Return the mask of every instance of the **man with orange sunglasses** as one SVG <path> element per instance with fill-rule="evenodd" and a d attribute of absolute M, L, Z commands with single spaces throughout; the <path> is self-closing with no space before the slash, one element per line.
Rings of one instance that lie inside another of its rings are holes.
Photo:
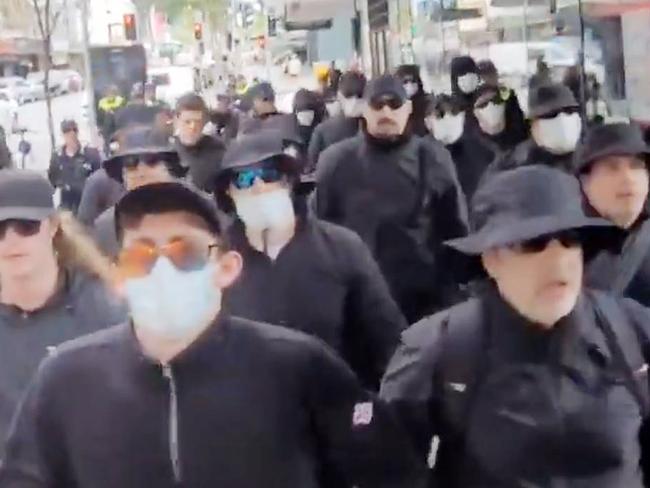
<path fill-rule="evenodd" d="M 364 488 L 422 488 L 422 472 L 414 461 L 413 451 L 384 405 L 361 388 L 352 372 L 327 346 L 299 332 L 229 316 L 221 306 L 221 293 L 237 279 L 242 266 L 240 255 L 230 250 L 211 202 L 182 184 L 170 182 L 147 185 L 130 192 L 116 206 L 116 223 L 121 244 L 118 284 L 131 310 L 131 322 L 64 345 L 44 361 L 27 394 L 9 437 L 7 455 L 0 468 L 0 486 L 107 488 L 177 487 L 280 488 L 326 488 L 333 474 L 343 473 L 349 484 Z"/>

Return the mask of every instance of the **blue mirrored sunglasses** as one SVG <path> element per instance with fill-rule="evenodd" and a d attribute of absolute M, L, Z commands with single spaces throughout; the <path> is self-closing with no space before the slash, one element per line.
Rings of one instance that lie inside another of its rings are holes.
<path fill-rule="evenodd" d="M 256 179 L 258 178 L 267 183 L 279 182 L 283 176 L 282 172 L 278 170 L 275 166 L 263 165 L 241 170 L 236 172 L 233 178 L 233 185 L 238 189 L 243 190 L 251 188 L 254 184 Z"/>

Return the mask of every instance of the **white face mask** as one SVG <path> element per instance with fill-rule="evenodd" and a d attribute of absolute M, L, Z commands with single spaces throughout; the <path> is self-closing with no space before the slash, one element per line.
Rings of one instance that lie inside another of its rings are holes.
<path fill-rule="evenodd" d="M 233 197 L 238 217 L 245 223 L 247 231 L 252 232 L 261 232 L 267 230 L 281 229 L 293 224 L 295 221 L 295 214 L 289 190 L 285 188 L 280 188 L 275 190 L 258 194 L 249 193 L 237 195 Z"/>
<path fill-rule="evenodd" d="M 310 127 L 314 120 L 315 116 L 315 112 L 311 110 L 301 111 L 296 112 L 296 117 L 299 125 L 305 127 Z"/>
<path fill-rule="evenodd" d="M 364 109 L 364 103 L 363 99 L 355 97 L 350 97 L 348 98 L 342 97 L 340 99 L 342 111 L 345 117 L 350 118 L 358 118 L 362 116 Z"/>
<path fill-rule="evenodd" d="M 340 101 L 334 101 L 326 104 L 326 108 L 329 116 L 332 117 L 338 116 L 341 112 L 341 106 L 339 102 Z"/>
<path fill-rule="evenodd" d="M 580 116 L 578 113 L 569 114 L 561 113 L 555 117 L 550 119 L 538 119 L 533 123 L 532 134 L 535 141 L 539 146 L 554 154 L 567 154 L 575 151 L 582 129 L 582 124 Z"/>
<path fill-rule="evenodd" d="M 126 280 L 124 287 L 126 299 L 129 306 L 134 325 L 150 331 L 162 337 L 170 339 L 181 339 L 199 331 L 212 319 L 209 314 L 220 308 L 221 292 L 214 286 L 214 264 L 209 264 L 195 271 L 180 271 L 167 257 L 159 257 L 150 273 L 145 277 Z"/>
<path fill-rule="evenodd" d="M 464 75 L 459 77 L 457 81 L 459 89 L 466 94 L 470 94 L 474 92 L 478 86 L 479 82 L 479 76 L 475 73 L 468 73 Z"/>
<path fill-rule="evenodd" d="M 413 82 L 408 82 L 404 84 L 404 88 L 409 99 L 413 98 L 419 91 L 419 86 L 417 83 Z"/>
<path fill-rule="evenodd" d="M 501 133 L 505 128 L 506 123 L 505 116 L 505 104 L 498 104 L 490 101 L 484 108 L 475 108 L 474 113 L 482 131 L 489 135 L 495 135 Z"/>
<path fill-rule="evenodd" d="M 442 118 L 437 118 L 432 116 L 427 119 L 429 128 L 432 132 L 435 138 L 446 145 L 452 144 L 458 141 L 463 134 L 465 121 L 465 112 L 461 112 L 455 115 L 448 113 Z"/>

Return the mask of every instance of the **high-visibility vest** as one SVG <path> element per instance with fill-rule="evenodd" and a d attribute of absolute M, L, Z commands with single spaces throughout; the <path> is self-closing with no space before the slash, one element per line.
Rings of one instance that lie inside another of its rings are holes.
<path fill-rule="evenodd" d="M 114 97 L 105 97 L 100 100 L 98 106 L 100 109 L 106 112 L 114 112 L 118 109 L 123 106 L 125 102 L 124 98 L 120 96 Z"/>

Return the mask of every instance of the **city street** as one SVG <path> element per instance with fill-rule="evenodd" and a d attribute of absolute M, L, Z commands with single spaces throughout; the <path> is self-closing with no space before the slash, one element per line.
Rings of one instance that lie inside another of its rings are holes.
<path fill-rule="evenodd" d="M 32 152 L 25 162 L 26 168 L 42 171 L 46 171 L 48 167 L 51 153 L 47 125 L 47 113 L 45 101 L 39 101 L 21 106 L 18 111 L 18 123 L 29 130 L 25 137 L 32 145 Z M 79 92 L 54 98 L 52 102 L 54 126 L 57 138 L 57 146 L 61 141 L 59 130 L 61 121 L 70 118 L 75 120 L 79 123 L 81 140 L 85 143 L 93 143 L 97 145 L 98 141 L 91 136 L 83 107 L 84 101 L 84 92 Z M 315 88 L 315 80 L 310 70 L 306 68 L 301 77 L 289 77 L 283 74 L 281 68 L 276 66 L 272 69 L 271 78 L 273 84 L 277 91 L 277 100 L 278 110 L 286 112 L 291 111 L 293 97 L 296 91 L 301 88 Z M 17 165 L 21 166 L 21 157 L 17 150 L 20 139 L 20 135 L 12 134 L 9 138 L 9 145 Z M 266 78 L 266 70 L 264 66 L 251 66 L 245 73 L 251 79 L 256 76 L 262 80 Z"/>

